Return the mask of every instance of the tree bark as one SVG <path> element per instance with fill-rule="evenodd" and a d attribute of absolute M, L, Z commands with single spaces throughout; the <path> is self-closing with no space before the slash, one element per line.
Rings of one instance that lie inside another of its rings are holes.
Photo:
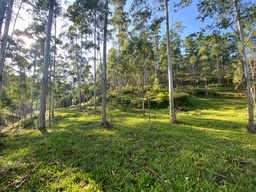
<path fill-rule="evenodd" d="M 34 92 L 33 88 L 35 83 L 35 67 L 37 59 L 37 50 L 36 48 L 35 52 L 33 64 L 33 69 L 32 67 L 33 71 L 32 79 L 31 88 L 31 107 L 30 105 L 31 118 L 32 120 L 33 114 L 33 110 L 34 96 Z"/>
<path fill-rule="evenodd" d="M 241 49 L 243 60 L 244 75 L 246 86 L 247 99 L 248 109 L 248 120 L 247 131 L 251 133 L 255 133 L 256 131 L 254 124 L 254 111 L 252 95 L 251 91 L 250 76 L 249 68 L 245 50 L 244 36 L 244 32 L 242 24 L 241 25 L 241 20 L 240 11 L 236 0 L 232 1 L 234 2 L 237 20 L 237 25 L 240 38 L 241 48 Z"/>
<path fill-rule="evenodd" d="M 41 92 L 40 103 L 40 110 L 38 120 L 38 127 L 39 129 L 43 129 L 46 128 L 45 123 L 46 104 L 47 85 L 48 81 L 48 71 L 50 60 L 50 45 L 51 31 L 53 16 L 54 4 L 55 0 L 51 0 L 50 2 L 50 6 L 48 20 L 47 27 L 46 42 L 44 56 L 44 64 L 43 75 Z"/>
<path fill-rule="evenodd" d="M 12 12 L 13 4 L 14 0 L 10 0 L 8 5 L 8 9 L 7 16 L 6 20 L 4 33 L 2 37 L 1 47 L 0 56 L 0 105 L 2 102 L 2 92 L 3 78 L 3 74 L 4 64 L 6 53 L 6 49 L 8 38 L 9 27 L 10 25 Z"/>
<path fill-rule="evenodd" d="M 97 44 L 96 40 L 97 42 L 96 31 L 96 12 L 95 15 L 95 22 L 94 26 L 95 24 L 94 29 L 94 67 L 93 65 L 94 74 L 93 78 L 94 82 L 94 114 L 96 111 L 96 90 L 97 92 L 96 87 L 96 42 Z"/>
<path fill-rule="evenodd" d="M 53 118 L 55 117 L 54 114 L 54 107 L 55 109 L 54 102 L 55 86 L 56 68 L 56 54 L 57 50 L 56 45 L 56 32 L 57 28 L 56 17 L 56 13 L 55 16 L 55 24 L 54 22 L 55 26 L 54 25 L 55 29 L 54 42 L 54 48 L 55 48 L 54 52 L 53 67 L 53 75 L 52 88 L 52 92 L 51 105 L 52 109 L 51 107 L 51 113 Z"/>
<path fill-rule="evenodd" d="M 0 37 L 1 39 L 2 29 L 1 31 L 2 27 L 3 22 L 6 9 L 7 1 L 8 0 L 1 0 L 0 5 Z"/>
<path fill-rule="evenodd" d="M 105 3 L 105 10 L 104 27 L 104 33 L 103 50 L 103 56 L 102 73 L 102 121 L 101 123 L 103 127 L 105 127 L 109 126 L 109 122 L 108 124 L 106 116 L 106 111 L 107 93 L 107 80 L 106 69 L 107 71 L 106 59 L 107 39 L 107 33 L 108 15 L 108 0 L 106 0 Z"/>
<path fill-rule="evenodd" d="M 78 77 L 78 96 L 79 108 L 79 112 L 81 112 L 81 68 L 79 64 L 78 55 L 78 43 L 77 38 L 78 38 L 76 35 L 76 62 Z"/>
<path fill-rule="evenodd" d="M 175 114 L 174 101 L 173 81 L 172 63 L 170 49 L 170 45 L 169 28 L 169 23 L 168 6 L 168 0 L 165 0 L 165 8 L 166 26 L 166 30 L 167 46 L 167 50 L 168 68 L 168 77 L 169 95 L 169 100 L 170 118 L 170 123 L 175 123 L 177 122 Z"/>

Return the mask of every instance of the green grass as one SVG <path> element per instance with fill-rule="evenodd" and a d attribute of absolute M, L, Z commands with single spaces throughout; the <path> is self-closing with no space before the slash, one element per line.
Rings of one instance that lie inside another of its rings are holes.
<path fill-rule="evenodd" d="M 139 109 L 111 108 L 108 113 L 108 118 L 112 125 L 112 129 L 101 129 L 100 124 L 100 113 L 95 114 L 77 113 L 70 109 L 64 109 L 57 111 L 58 117 L 52 127 L 48 129 L 49 134 L 43 134 L 37 130 L 22 130 L 18 134 L 4 138 L 0 153 L 0 191 L 104 191 L 164 191 L 256 191 L 256 135 L 248 134 L 245 127 L 247 122 L 246 100 L 229 96 L 214 98 L 190 98 L 193 110 L 182 112 L 178 111 L 177 118 L 180 124 L 174 125 L 169 124 L 168 109 L 151 110 L 151 120 L 149 128 L 147 116 L 143 116 Z"/>

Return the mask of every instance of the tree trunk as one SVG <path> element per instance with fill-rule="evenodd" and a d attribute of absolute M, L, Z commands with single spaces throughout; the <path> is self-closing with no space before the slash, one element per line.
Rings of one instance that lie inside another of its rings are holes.
<path fill-rule="evenodd" d="M 79 108 L 79 112 L 81 112 L 81 70 L 78 59 L 78 46 L 77 35 L 76 37 L 76 63 L 77 67 L 78 79 L 78 96 Z"/>
<path fill-rule="evenodd" d="M 40 110 L 38 120 L 38 128 L 40 129 L 44 129 L 45 127 L 45 122 L 46 104 L 47 85 L 48 79 L 48 71 L 50 60 L 50 46 L 51 30 L 53 17 L 54 3 L 56 1 L 52 0 L 50 2 L 50 6 L 48 20 L 47 27 L 46 42 L 44 56 L 44 64 L 43 75 L 41 92 L 40 105 Z"/>
<path fill-rule="evenodd" d="M 94 73 L 93 77 L 94 85 L 94 114 L 96 111 L 96 90 L 97 92 L 96 87 L 96 47 L 97 39 L 96 32 L 97 34 L 96 25 L 96 11 L 95 14 L 95 21 L 94 26 L 95 24 L 94 29 L 94 63 L 93 67 Z"/>
<path fill-rule="evenodd" d="M 120 59 L 121 55 L 121 47 L 120 36 L 118 39 L 118 62 L 120 67 L 118 67 L 119 69 L 118 73 L 120 74 L 119 81 L 119 90 L 120 102 L 122 106 L 123 104 L 123 88 L 122 75 L 122 71 L 121 73 L 122 69 L 121 58 Z M 118 32 L 120 35 L 120 27 L 118 27 Z"/>
<path fill-rule="evenodd" d="M 168 75 L 169 93 L 169 99 L 170 117 L 170 121 L 171 123 L 175 123 L 177 122 L 175 114 L 174 101 L 173 81 L 172 63 L 171 59 L 170 46 L 169 28 L 169 24 L 168 7 L 168 0 L 165 0 L 165 8 L 166 26 L 166 31 L 167 45 L 167 49 L 168 67 Z"/>
<path fill-rule="evenodd" d="M 241 43 L 241 49 L 243 60 L 244 75 L 246 86 L 247 99 L 248 109 L 248 115 L 249 119 L 248 120 L 247 131 L 251 133 L 255 133 L 256 131 L 254 124 L 254 111 L 252 95 L 251 91 L 250 76 L 249 68 L 246 55 L 245 49 L 244 36 L 244 32 L 243 27 L 241 23 L 241 20 L 240 11 L 236 0 L 232 1 L 234 2 L 236 13 L 237 21 L 237 25 Z"/>
<path fill-rule="evenodd" d="M 101 123 L 103 127 L 106 127 L 110 124 L 107 121 L 106 116 L 106 112 L 107 92 L 107 77 L 106 72 L 107 68 L 106 61 L 107 42 L 107 32 L 108 14 L 108 0 L 106 0 L 105 3 L 105 10 L 104 27 L 104 33 L 103 50 L 103 56 L 102 73 L 102 121 Z"/>
<path fill-rule="evenodd" d="M 52 109 L 51 107 L 51 113 L 53 118 L 55 117 L 54 114 L 54 100 L 55 88 L 54 90 L 55 86 L 56 68 L 56 50 L 57 52 L 56 43 L 56 32 L 57 28 L 56 17 L 56 13 L 55 16 L 55 28 L 54 43 L 54 48 L 55 48 L 54 52 L 53 67 L 53 74 L 52 89 L 52 94 L 51 105 Z"/>
<path fill-rule="evenodd" d="M 12 11 L 13 4 L 14 0 L 9 0 L 7 16 L 6 20 L 4 33 L 2 37 L 1 47 L 0 56 L 0 105 L 2 102 L 2 90 L 3 78 L 3 74 L 4 64 L 6 53 L 6 47 L 8 39 L 9 26 L 10 26 Z"/>
<path fill-rule="evenodd" d="M 33 70 L 32 80 L 31 91 L 31 107 L 30 105 L 31 118 L 32 120 L 33 114 L 33 110 L 34 96 L 34 92 L 33 88 L 35 83 L 35 68 L 37 57 L 37 49 L 36 49 L 34 57 Z"/>
<path fill-rule="evenodd" d="M 3 22 L 6 9 L 7 1 L 8 0 L 1 0 L 0 5 L 0 39 L 1 37 L 2 32 L 1 34 L 2 30 L 1 31 L 2 27 Z"/>

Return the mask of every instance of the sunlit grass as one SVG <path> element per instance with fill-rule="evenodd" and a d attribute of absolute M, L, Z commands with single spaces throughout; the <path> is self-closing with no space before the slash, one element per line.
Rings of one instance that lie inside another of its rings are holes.
<path fill-rule="evenodd" d="M 228 97 L 210 98 L 189 98 L 193 108 L 189 111 L 177 111 L 177 118 L 180 124 L 169 124 L 169 114 L 168 109 L 151 110 L 150 124 L 148 118 L 148 112 L 144 117 L 141 111 L 130 108 L 111 106 L 108 111 L 108 119 L 112 126 L 108 129 L 103 129 L 100 125 L 100 109 L 98 108 L 96 113 L 78 112 L 74 108 L 57 110 L 54 124 L 48 130 L 49 134 L 43 135 L 39 130 L 23 130 L 5 139 L 4 144 L 0 152 L 0 190 L 11 191 L 15 190 L 24 191 L 256 191 L 256 140 L 255 135 L 246 133 L 247 115 L 245 99 L 233 98 L 228 95 Z"/>

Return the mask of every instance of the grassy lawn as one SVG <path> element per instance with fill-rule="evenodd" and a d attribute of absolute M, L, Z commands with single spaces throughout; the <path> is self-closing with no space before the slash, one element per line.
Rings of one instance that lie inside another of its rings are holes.
<path fill-rule="evenodd" d="M 246 133 L 247 116 L 246 103 L 245 99 L 226 96 L 215 98 L 190 98 L 193 110 L 183 112 L 178 110 L 177 117 L 180 124 L 174 125 L 169 124 L 168 109 L 151 110 L 151 120 L 149 125 L 147 116 L 143 116 L 139 110 L 123 108 L 116 108 L 109 110 L 108 118 L 112 126 L 110 129 L 101 129 L 100 124 L 100 113 L 90 115 L 86 112 L 78 113 L 71 109 L 64 109 L 57 111 L 57 117 L 54 124 L 48 130 L 50 134 L 43 134 L 37 130 L 23 130 L 13 133 L 9 137 L 5 137 L 0 152 L 0 191 L 130 191 L 218 191 L 256 191 L 256 135 Z"/>

